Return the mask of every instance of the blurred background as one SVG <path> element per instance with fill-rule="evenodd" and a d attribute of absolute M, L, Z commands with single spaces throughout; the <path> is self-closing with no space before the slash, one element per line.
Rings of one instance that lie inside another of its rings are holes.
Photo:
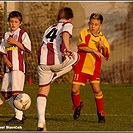
<path fill-rule="evenodd" d="M 38 83 L 37 64 L 37 57 L 36 53 L 42 41 L 42 37 L 46 28 L 50 25 L 56 22 L 56 18 L 58 11 L 61 7 L 68 6 L 72 8 L 74 12 L 74 16 L 73 25 L 74 25 L 73 32 L 73 36 L 71 40 L 71 46 L 72 50 L 77 51 L 76 46 L 78 39 L 79 34 L 82 29 L 88 27 L 88 21 L 89 17 L 93 12 L 97 12 L 102 14 L 104 18 L 103 26 L 102 30 L 101 30 L 107 39 L 110 45 L 111 50 L 110 57 L 108 61 L 103 61 L 101 72 L 101 83 L 133 83 L 133 2 L 88 2 L 45 2 L 0 2 L 0 41 L 3 35 L 8 29 L 8 25 L 7 18 L 10 12 L 14 10 L 17 10 L 21 12 L 23 16 L 23 23 L 21 28 L 25 29 L 29 35 L 32 43 L 32 50 L 31 54 L 25 54 L 26 64 L 26 82 L 28 83 L 31 78 L 33 83 Z M 60 83 L 71 83 L 72 79 L 72 71 L 55 80 L 55 82 Z M 0 74 L 3 75 L 3 61 L 0 55 Z"/>

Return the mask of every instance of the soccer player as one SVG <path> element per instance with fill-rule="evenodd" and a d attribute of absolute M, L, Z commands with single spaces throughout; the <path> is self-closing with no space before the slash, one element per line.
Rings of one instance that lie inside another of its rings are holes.
<path fill-rule="evenodd" d="M 80 56 L 80 57 L 77 63 L 73 66 L 74 74 L 72 87 L 71 91 L 71 95 L 73 104 L 74 116 L 73 116 L 75 120 L 80 116 L 80 113 L 81 109 L 84 105 L 80 98 L 80 89 L 81 85 L 84 87 L 88 80 L 92 88 L 94 95 L 97 109 L 98 121 L 100 123 L 105 122 L 105 116 L 104 107 L 103 94 L 100 88 L 100 71 L 102 58 L 105 58 L 103 59 L 108 60 L 110 51 L 110 48 L 108 43 L 105 37 L 100 30 L 102 27 L 103 20 L 103 16 L 100 14 L 96 13 L 92 13 L 88 22 L 89 28 L 84 28 L 80 33 L 79 40 L 77 45 L 78 49 L 78 53 Z"/>
<path fill-rule="evenodd" d="M 43 36 L 42 43 L 38 51 L 39 65 L 38 64 L 39 84 L 39 89 L 37 99 L 38 122 L 37 129 L 39 131 L 46 131 L 46 127 L 45 114 L 47 99 L 50 90 L 50 86 L 51 82 L 60 76 L 68 72 L 72 69 L 72 65 L 77 61 L 78 57 L 77 53 L 71 51 L 70 46 L 70 37 L 72 37 L 72 32 L 73 26 L 71 22 L 72 22 L 73 18 L 73 13 L 72 9 L 68 7 L 63 7 L 65 8 L 60 9 L 58 13 L 57 19 L 57 23 L 56 23 L 52 25 L 47 29 L 46 30 Z"/>
<path fill-rule="evenodd" d="M 13 100 L 16 95 L 22 92 L 23 92 L 24 83 L 25 79 L 25 67 L 24 56 L 24 52 L 26 52 L 30 53 L 31 49 L 31 42 L 27 33 L 23 30 L 20 27 L 22 23 L 22 16 L 20 12 L 16 11 L 12 11 L 9 15 L 8 17 L 8 21 L 10 29 L 10 31 L 6 32 L 3 37 L 2 40 L 2 42 L 0 46 L 0 54 L 4 55 L 3 56 L 4 61 L 5 65 L 5 73 L 3 79 L 1 90 L 1 92 L 6 101 L 9 105 L 14 111 L 15 113 L 14 117 L 10 120 L 5 123 L 7 124 L 23 124 L 26 118 L 22 111 L 21 111 L 17 109 L 13 106 Z"/>

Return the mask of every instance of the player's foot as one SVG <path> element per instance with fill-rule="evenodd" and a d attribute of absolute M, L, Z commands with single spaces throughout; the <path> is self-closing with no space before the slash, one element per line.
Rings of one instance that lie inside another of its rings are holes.
<path fill-rule="evenodd" d="M 24 124 L 24 119 L 20 120 L 16 118 L 15 119 L 15 115 L 13 118 L 6 122 L 7 125 L 14 124 Z"/>
<path fill-rule="evenodd" d="M 0 105 L 4 104 L 3 103 L 2 99 L 0 97 Z"/>
<path fill-rule="evenodd" d="M 82 108 L 84 105 L 84 103 L 82 102 L 79 103 L 81 104 L 77 107 L 76 108 L 74 112 L 74 116 L 73 116 L 75 120 L 80 116 L 80 112 Z"/>
<path fill-rule="evenodd" d="M 104 123 L 105 121 L 105 113 L 103 112 L 99 113 L 101 112 L 97 112 L 98 118 L 98 122 L 100 123 Z"/>
<path fill-rule="evenodd" d="M 37 131 L 47 131 L 46 127 L 46 123 L 41 121 L 38 123 Z"/>

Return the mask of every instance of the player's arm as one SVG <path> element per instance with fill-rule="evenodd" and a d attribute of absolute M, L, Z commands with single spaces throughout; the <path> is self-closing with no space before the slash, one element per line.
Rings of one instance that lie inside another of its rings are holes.
<path fill-rule="evenodd" d="M 99 43 L 99 47 L 98 45 L 100 51 L 101 48 L 103 56 L 107 59 L 106 60 L 109 58 L 109 54 L 108 49 L 104 44 L 104 42 L 100 40 L 98 43 Z"/>
<path fill-rule="evenodd" d="M 104 58 L 104 56 L 98 51 L 92 48 L 88 47 L 88 43 L 90 43 L 88 41 L 90 40 L 85 39 L 86 37 L 84 36 L 89 36 L 89 34 L 87 34 L 86 29 L 83 29 L 80 33 L 78 42 L 77 47 L 78 45 L 78 51 L 82 51 L 87 53 L 91 53 L 98 56 L 100 58 Z"/>
<path fill-rule="evenodd" d="M 4 38 L 3 38 L 1 43 L 0 46 L 0 53 L 3 57 L 3 59 L 4 65 L 5 63 L 8 68 L 12 68 L 12 64 L 11 63 L 8 59 L 6 53 L 7 53 L 5 49 L 5 45 L 4 47 L 5 43 Z"/>
<path fill-rule="evenodd" d="M 104 57 L 105 56 L 107 52 L 106 48 L 103 42 L 101 40 L 97 43 L 99 43 L 99 47 L 98 45 L 99 49 L 102 49 L 102 53 Z"/>
<path fill-rule="evenodd" d="M 23 45 L 19 42 L 14 39 L 13 37 L 9 37 L 7 41 L 8 41 L 8 43 L 15 45 L 24 51 L 25 51 L 25 49 Z"/>
<path fill-rule="evenodd" d="M 70 37 L 71 35 L 67 32 L 63 32 L 62 35 L 63 42 L 65 46 L 67 55 L 69 56 L 73 53 L 72 52 L 70 48 Z"/>
<path fill-rule="evenodd" d="M 8 59 L 6 55 L 7 54 L 3 54 L 3 57 L 4 65 L 5 63 L 8 68 L 12 68 L 12 64 L 11 63 Z"/>
<path fill-rule="evenodd" d="M 81 46 L 77 48 L 81 51 L 83 51 L 88 53 L 92 53 L 96 55 L 100 58 L 104 58 L 104 56 L 99 52 L 94 49 L 91 48 L 86 46 Z"/>
<path fill-rule="evenodd" d="M 62 35 L 63 42 L 65 46 L 66 50 L 67 51 L 71 51 L 70 48 L 70 39 L 69 41 L 70 37 L 70 34 L 67 32 L 63 32 Z"/>

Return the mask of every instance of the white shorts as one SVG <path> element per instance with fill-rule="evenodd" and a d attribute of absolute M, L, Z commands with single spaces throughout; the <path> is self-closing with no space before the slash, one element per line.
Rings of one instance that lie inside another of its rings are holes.
<path fill-rule="evenodd" d="M 5 73 L 3 79 L 1 91 L 4 92 L 16 92 L 23 91 L 24 84 L 25 78 L 25 74 L 21 71 L 10 71 L 12 72 Z"/>
<path fill-rule="evenodd" d="M 53 79 L 53 78 L 55 79 L 68 72 L 72 69 L 72 65 L 78 60 L 78 54 L 75 52 L 73 52 L 75 56 L 74 60 L 71 56 L 71 58 L 67 57 L 65 61 L 61 64 L 48 66 L 49 65 L 42 65 L 44 64 L 38 65 L 39 83 L 39 86 L 44 86 L 50 83 Z M 56 77 L 53 76 L 57 75 L 56 76 Z"/>

